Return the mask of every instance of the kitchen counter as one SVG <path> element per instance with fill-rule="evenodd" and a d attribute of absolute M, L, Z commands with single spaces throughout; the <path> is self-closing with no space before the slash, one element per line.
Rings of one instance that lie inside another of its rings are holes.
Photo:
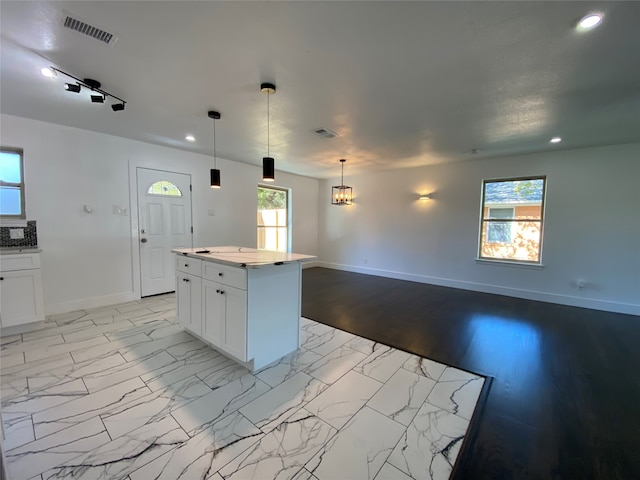
<path fill-rule="evenodd" d="M 301 262 L 315 260 L 316 256 L 301 254 L 261 250 L 247 247 L 227 246 L 220 246 L 218 247 L 188 248 L 182 249 L 175 249 L 171 252 L 207 261 L 212 261 L 237 267 L 250 268 L 255 268 L 270 265 L 297 262 Z"/>
<path fill-rule="evenodd" d="M 301 312 L 302 263 L 318 258 L 310 255 L 276 252 L 236 246 L 215 247 L 176 249 L 172 250 L 176 255 L 176 285 L 177 317 L 184 329 L 208 343 L 214 348 L 253 371 L 257 370 L 296 350 L 300 343 L 299 325 Z"/>
<path fill-rule="evenodd" d="M 42 249 L 38 247 L 31 247 L 22 246 L 18 247 L 0 247 L 0 255 L 22 254 L 41 253 Z"/>

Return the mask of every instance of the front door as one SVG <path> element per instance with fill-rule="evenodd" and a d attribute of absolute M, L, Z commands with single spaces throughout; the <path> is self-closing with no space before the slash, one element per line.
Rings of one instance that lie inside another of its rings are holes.
<path fill-rule="evenodd" d="M 175 255 L 170 252 L 174 248 L 188 248 L 192 246 L 191 180 L 190 175 L 143 168 L 137 168 L 137 186 L 138 204 L 141 293 L 142 297 L 175 291 Z"/>

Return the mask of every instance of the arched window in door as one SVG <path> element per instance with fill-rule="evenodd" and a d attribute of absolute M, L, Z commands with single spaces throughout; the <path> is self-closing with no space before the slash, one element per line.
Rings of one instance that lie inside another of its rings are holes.
<path fill-rule="evenodd" d="M 183 195 L 179 188 L 174 184 L 170 182 L 165 180 L 161 180 L 154 183 L 148 188 L 147 194 L 152 195 L 163 196 L 182 197 Z"/>

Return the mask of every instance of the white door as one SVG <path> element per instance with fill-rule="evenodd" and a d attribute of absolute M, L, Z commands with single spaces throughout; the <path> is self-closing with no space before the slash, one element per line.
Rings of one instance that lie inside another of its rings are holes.
<path fill-rule="evenodd" d="M 192 225 L 190 175 L 142 168 L 137 168 L 139 239 L 141 282 L 141 297 L 175 291 L 175 255 L 170 252 L 174 248 L 188 248 L 192 246 Z"/>

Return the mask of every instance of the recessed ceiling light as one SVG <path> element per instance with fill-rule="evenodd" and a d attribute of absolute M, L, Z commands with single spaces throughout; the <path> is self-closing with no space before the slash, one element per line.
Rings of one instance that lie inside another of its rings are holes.
<path fill-rule="evenodd" d="M 192 135 L 190 134 L 186 136 L 185 139 L 186 140 L 190 142 L 195 142 L 195 137 Z"/>
<path fill-rule="evenodd" d="M 560 137 L 554 137 L 550 139 L 550 143 L 560 143 L 562 140 L 562 138 Z"/>
<path fill-rule="evenodd" d="M 601 23 L 603 18 L 603 14 L 599 13 L 590 13 L 585 16 L 579 21 L 577 25 L 577 29 L 583 31 L 589 30 L 596 27 Z"/>
<path fill-rule="evenodd" d="M 49 78 L 55 78 L 57 77 L 57 73 L 53 70 L 51 68 L 45 67 L 41 69 L 41 74 L 46 77 Z"/>

